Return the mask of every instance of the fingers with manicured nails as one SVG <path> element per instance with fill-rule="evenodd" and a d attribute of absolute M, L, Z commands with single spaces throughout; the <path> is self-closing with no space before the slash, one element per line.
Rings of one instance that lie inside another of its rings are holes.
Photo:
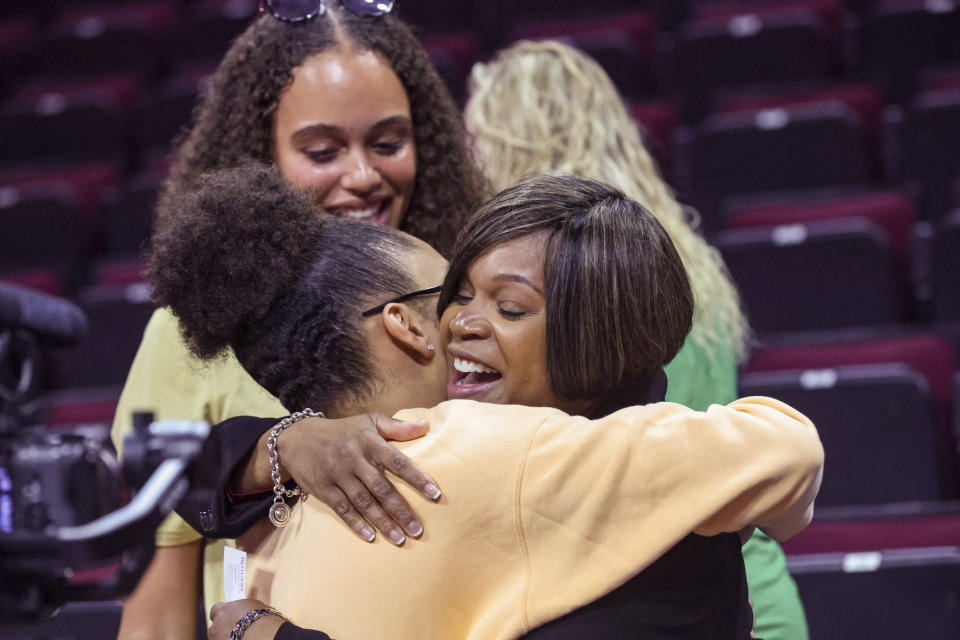
<path fill-rule="evenodd" d="M 370 487 L 366 485 L 357 478 L 353 478 L 342 485 L 344 491 L 353 505 L 366 521 L 370 523 L 394 544 L 399 546 L 405 542 L 404 527 L 396 522 L 387 511 L 385 511 L 381 503 L 370 491 Z M 417 527 L 411 534 L 419 535 L 423 530 L 416 522 Z"/>
<path fill-rule="evenodd" d="M 420 469 L 404 454 L 388 444 L 374 440 L 371 444 L 371 449 L 368 454 L 380 468 L 388 470 L 419 491 L 426 497 L 435 501 L 441 497 L 442 493 L 437 483 L 427 474 Z"/>
<path fill-rule="evenodd" d="M 380 414 L 371 414 L 371 419 L 373 420 L 378 432 L 383 439 L 395 441 L 409 441 L 424 436 L 429 430 L 429 423 L 424 420 L 413 422 L 397 420 L 397 419 Z"/>
<path fill-rule="evenodd" d="M 349 498 L 339 488 L 327 484 L 327 488 L 315 495 L 328 506 L 360 537 L 368 542 L 373 542 L 375 538 L 375 532 L 371 526 L 356 509 Z"/>
<path fill-rule="evenodd" d="M 413 509 L 401 495 L 390 481 L 378 468 L 371 466 L 358 472 L 358 478 L 370 492 L 392 521 L 400 524 L 407 534 L 415 538 L 420 536 L 423 531 L 422 524 Z M 368 519 L 372 518 L 370 512 L 364 511 L 364 514 Z"/>

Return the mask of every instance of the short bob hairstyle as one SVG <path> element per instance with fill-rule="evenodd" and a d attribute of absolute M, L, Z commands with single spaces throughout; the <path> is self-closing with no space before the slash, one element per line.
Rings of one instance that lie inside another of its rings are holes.
<path fill-rule="evenodd" d="M 182 188 L 202 173 L 238 165 L 245 161 L 273 162 L 274 114 L 283 91 L 291 84 L 294 70 L 309 57 L 330 50 L 369 50 L 380 54 L 396 73 L 409 98 L 417 159 L 417 170 L 411 202 L 400 228 L 420 238 L 442 253 L 447 253 L 463 220 L 486 196 L 484 179 L 470 156 L 461 114 L 421 44 L 399 17 L 392 14 L 377 17 L 360 16 L 342 8 L 339 2 L 328 1 L 326 14 L 304 22 L 290 23 L 278 20 L 267 12 L 258 18 L 232 43 L 193 114 L 191 125 L 175 143 L 170 173 L 158 209 L 158 221 L 161 226 L 177 216 L 177 209 L 168 202 L 165 193 Z"/>
<path fill-rule="evenodd" d="M 492 248 L 530 233 L 545 231 L 551 233 L 543 263 L 546 305 L 546 363 L 549 382 L 555 393 L 567 399 L 596 399 L 620 387 L 646 383 L 677 354 L 692 326 L 693 298 L 689 279 L 670 237 L 652 213 L 617 190 L 600 182 L 573 176 L 537 176 L 522 181 L 498 194 L 479 208 L 459 234 L 438 305 L 440 314 L 447 308 L 474 261 Z"/>

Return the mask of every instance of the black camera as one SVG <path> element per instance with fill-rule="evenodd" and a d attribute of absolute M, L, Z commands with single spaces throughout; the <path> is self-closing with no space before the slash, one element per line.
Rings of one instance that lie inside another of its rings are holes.
<path fill-rule="evenodd" d="M 0 637 L 25 639 L 49 613 L 65 602 L 110 600 L 131 591 L 152 558 L 154 529 L 189 491 L 188 462 L 201 452 L 210 428 L 206 423 L 168 421 L 156 423 L 149 413 L 134 414 L 134 428 L 125 440 L 122 466 L 108 441 L 74 433 L 54 433 L 42 424 L 43 397 L 37 388 L 42 354 L 46 348 L 67 346 L 83 337 L 87 322 L 79 309 L 67 301 L 0 282 L 0 577 Z"/>

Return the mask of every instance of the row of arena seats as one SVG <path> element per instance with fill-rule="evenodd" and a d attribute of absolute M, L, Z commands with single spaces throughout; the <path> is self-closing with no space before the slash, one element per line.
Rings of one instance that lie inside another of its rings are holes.
<path fill-rule="evenodd" d="M 481 53 L 512 39 L 564 36 L 602 61 L 627 95 L 633 96 L 663 90 L 676 90 L 684 97 L 685 113 L 696 114 L 712 90 L 724 86 L 857 76 L 879 83 L 887 97 L 901 102 L 915 90 L 918 72 L 925 66 L 954 62 L 960 57 L 960 47 L 955 36 L 960 27 L 960 15 L 953 0 L 879 0 L 867 4 L 830 0 L 739 0 L 687 2 L 680 23 L 664 13 L 674 1 L 608 1 L 600 9 L 572 2 L 399 2 L 398 11 L 426 33 L 446 35 L 433 42 L 445 69 L 459 77 Z M 52 74 L 133 70 L 153 77 L 189 59 L 216 58 L 256 11 L 257 0 L 207 0 L 179 3 L 143 0 L 120 3 L 19 3 L 13 0 L 6 11 L 11 18 L 0 26 L 5 52 L 20 63 L 7 72 L 16 78 L 17 68 Z"/>
<path fill-rule="evenodd" d="M 649 143 L 667 173 L 682 193 L 690 193 L 703 215 L 707 234 L 721 227 L 727 199 L 750 193 L 831 187 L 837 185 L 900 185 L 919 199 L 921 217 L 931 220 L 957 204 L 960 159 L 952 152 L 960 140 L 960 72 L 951 82 L 919 94 L 906 108 L 886 107 L 874 87 L 862 83 L 827 86 L 771 87 L 761 91 L 729 93 L 703 121 L 695 125 L 678 127 L 679 115 L 673 106 L 663 101 L 634 102 L 631 113 L 647 130 Z M 122 172 L 135 168 L 163 170 L 170 141 L 188 120 L 200 87 L 213 69 L 207 64 L 186 69 L 150 95 L 142 95 L 131 76 L 112 76 L 95 80 L 35 81 L 23 87 L 0 106 L 0 136 L 6 143 L 0 151 L 0 184 L 15 183 L 37 167 L 99 161 L 111 162 Z"/>
<path fill-rule="evenodd" d="M 701 212 L 708 235 L 722 226 L 728 200 L 744 194 L 846 186 L 890 185 L 905 188 L 919 201 L 921 218 L 934 219 L 958 203 L 960 160 L 953 152 L 960 140 L 960 73 L 953 85 L 921 93 L 905 108 L 885 107 L 878 93 L 869 84 L 852 84 L 798 88 L 770 87 L 763 91 L 730 94 L 700 124 L 680 127 L 678 111 L 666 101 L 633 102 L 631 114 L 646 128 L 648 142 L 666 173 Z M 0 106 L 0 136 L 6 143 L 0 151 L 0 184 L 14 184 L 41 167 L 101 161 L 111 163 L 123 174 L 133 169 L 163 171 L 171 139 L 187 123 L 199 89 L 213 68 L 202 64 L 170 79 L 154 95 L 139 95 L 132 77 L 116 76 L 90 81 L 34 81 Z"/>
<path fill-rule="evenodd" d="M 789 570 L 796 581 L 807 615 L 811 638 L 818 640 L 845 640 L 851 638 L 870 638 L 874 640 L 902 640 L 906 638 L 945 640 L 955 638 L 960 625 L 960 546 L 960 504 L 948 505 L 915 505 L 909 508 L 852 509 L 826 517 L 817 517 L 807 530 L 784 545 Z"/>

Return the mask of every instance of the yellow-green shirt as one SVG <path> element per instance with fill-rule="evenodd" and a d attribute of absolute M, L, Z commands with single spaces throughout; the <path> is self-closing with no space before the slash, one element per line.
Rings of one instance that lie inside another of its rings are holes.
<path fill-rule="evenodd" d="M 118 452 L 122 453 L 123 438 L 132 427 L 132 412 L 141 410 L 152 411 L 158 420 L 204 420 L 213 425 L 235 416 L 281 416 L 287 413 L 281 403 L 253 380 L 231 352 L 222 358 L 207 364 L 192 356 L 181 337 L 177 320 L 167 309 L 159 309 L 151 316 L 120 398 L 111 434 Z M 222 574 L 223 546 L 234 541 L 220 540 L 206 542 L 204 565 L 204 592 L 207 609 L 224 598 Z M 202 536 L 175 514 L 171 514 L 156 532 L 156 545 L 162 547 L 181 545 L 201 540 Z"/>
<path fill-rule="evenodd" d="M 392 640 L 497 640 L 515 637 L 593 601 L 620 586 L 692 532 L 708 536 L 737 531 L 754 522 L 777 537 L 790 537 L 809 523 L 822 469 L 823 451 L 812 423 L 790 407 L 769 398 L 747 398 L 700 413 L 670 402 L 627 408 L 597 420 L 569 416 L 555 409 L 449 401 L 434 408 L 400 411 L 398 419 L 427 419 L 432 427 L 427 436 L 398 446 L 438 481 L 445 493 L 438 504 L 417 502 L 426 527 L 423 537 L 398 548 L 379 538 L 372 544 L 361 541 L 326 506 L 311 498 L 295 507 L 291 523 L 279 530 L 262 521 L 237 541 L 247 552 L 247 593 L 284 612 L 295 624 L 352 640 L 388 638 Z M 400 490 L 411 501 L 415 492 L 401 484 Z"/>

